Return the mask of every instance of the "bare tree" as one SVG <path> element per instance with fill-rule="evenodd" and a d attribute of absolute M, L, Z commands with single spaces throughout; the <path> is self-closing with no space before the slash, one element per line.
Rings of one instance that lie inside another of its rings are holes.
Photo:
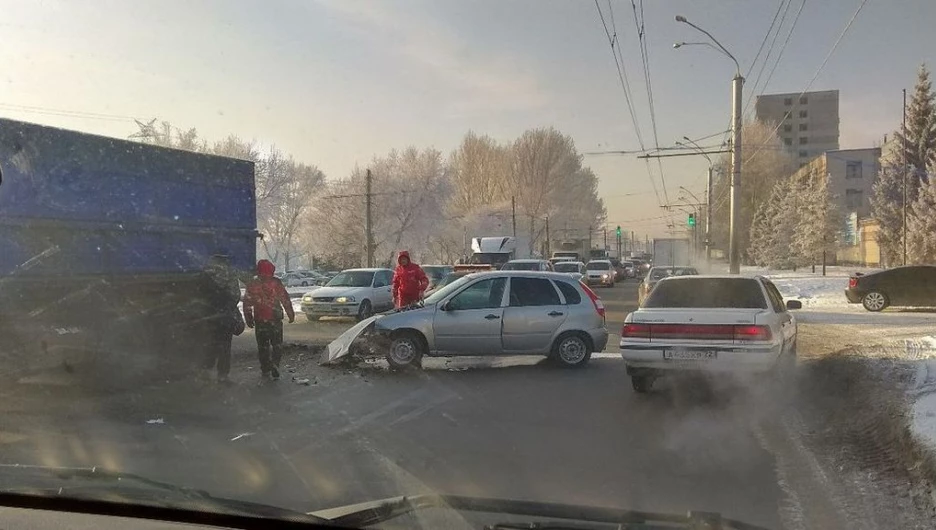
<path fill-rule="evenodd" d="M 317 167 L 297 162 L 290 158 L 278 157 L 276 164 L 268 167 L 269 177 L 280 183 L 275 194 L 267 197 L 262 214 L 258 204 L 258 225 L 264 236 L 262 244 L 267 256 L 276 263 L 281 261 L 288 270 L 294 259 L 302 256 L 300 241 L 301 237 L 300 230 L 307 219 L 306 215 L 312 203 L 312 196 L 321 189 L 325 179 L 324 175 Z"/>
<path fill-rule="evenodd" d="M 458 148 L 451 155 L 449 161 L 453 191 L 450 205 L 453 212 L 466 213 L 483 206 L 502 200 L 505 193 L 505 184 L 508 174 L 508 147 L 499 144 L 487 136 L 479 136 L 470 130 Z"/>

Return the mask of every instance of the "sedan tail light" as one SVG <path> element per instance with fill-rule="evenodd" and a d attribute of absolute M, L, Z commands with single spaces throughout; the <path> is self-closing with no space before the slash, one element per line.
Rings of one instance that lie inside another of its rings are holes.
<path fill-rule="evenodd" d="M 606 313 L 605 308 L 602 302 L 595 292 L 588 287 L 588 285 L 580 280 L 579 282 L 581 287 L 592 302 L 596 311 L 600 316 L 604 322 L 606 318 Z"/>
<path fill-rule="evenodd" d="M 773 337 L 769 326 L 753 325 L 686 324 L 659 324 L 625 323 L 621 332 L 622 338 L 636 338 L 654 340 L 689 340 L 712 341 L 718 340 L 739 342 L 768 341 Z"/>
<path fill-rule="evenodd" d="M 768 326 L 758 325 L 752 325 L 748 326 L 734 326 L 734 341 L 768 341 L 773 337 L 770 329 Z"/>
<path fill-rule="evenodd" d="M 621 335 L 622 337 L 631 338 L 640 338 L 651 339 L 651 325 L 647 324 L 633 323 L 625 323 L 622 328 Z"/>
<path fill-rule="evenodd" d="M 849 278 L 848 283 L 848 287 L 851 288 L 856 288 L 858 284 L 858 278 L 853 276 Z"/>

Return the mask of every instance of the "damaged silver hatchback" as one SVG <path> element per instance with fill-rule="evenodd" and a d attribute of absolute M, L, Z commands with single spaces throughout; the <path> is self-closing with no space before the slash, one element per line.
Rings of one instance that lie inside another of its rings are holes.
<path fill-rule="evenodd" d="M 368 337 L 383 352 L 392 369 L 413 365 L 419 366 L 423 356 L 545 355 L 564 366 L 575 367 L 586 365 L 594 351 L 601 352 L 607 344 L 608 334 L 605 324 L 605 309 L 599 297 L 589 288 L 566 274 L 530 271 L 493 271 L 468 275 L 438 290 L 422 301 L 407 308 L 374 317 L 372 328 L 365 331 Z"/>

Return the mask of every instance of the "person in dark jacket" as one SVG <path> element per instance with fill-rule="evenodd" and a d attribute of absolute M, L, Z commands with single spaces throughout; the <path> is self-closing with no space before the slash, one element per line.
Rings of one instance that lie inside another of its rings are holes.
<path fill-rule="evenodd" d="M 203 356 L 202 367 L 206 374 L 216 367 L 218 382 L 229 383 L 232 335 L 238 335 L 243 331 L 242 322 L 237 306 L 240 299 L 239 282 L 231 270 L 228 257 L 223 255 L 214 255 L 209 260 L 204 276 L 202 298 L 207 309 L 205 318 L 206 342 Z"/>
<path fill-rule="evenodd" d="M 419 265 L 412 263 L 408 251 L 403 251 L 399 252 L 398 261 L 398 265 L 394 271 L 392 283 L 392 289 L 394 304 L 396 308 L 402 308 L 419 301 L 422 297 L 429 285 L 429 279 Z"/>
<path fill-rule="evenodd" d="M 293 307 L 287 291 L 280 279 L 275 277 L 275 264 L 264 259 L 257 262 L 257 275 L 247 286 L 243 307 L 246 326 L 254 328 L 258 347 L 258 354 L 263 379 L 279 379 L 280 375 L 279 368 L 282 356 L 283 330 L 283 316 L 285 312 L 289 322 L 294 322 L 295 316 Z"/>

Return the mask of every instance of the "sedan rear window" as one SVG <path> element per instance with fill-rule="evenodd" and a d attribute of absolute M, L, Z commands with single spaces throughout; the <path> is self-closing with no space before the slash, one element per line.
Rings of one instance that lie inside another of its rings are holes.
<path fill-rule="evenodd" d="M 707 278 L 687 279 L 661 281 L 657 284 L 644 304 L 644 308 L 750 308 L 767 309 L 767 304 L 759 283 L 753 278 Z"/>
<path fill-rule="evenodd" d="M 586 267 L 589 270 L 608 270 L 611 268 L 611 264 L 607 262 L 589 262 Z"/>

